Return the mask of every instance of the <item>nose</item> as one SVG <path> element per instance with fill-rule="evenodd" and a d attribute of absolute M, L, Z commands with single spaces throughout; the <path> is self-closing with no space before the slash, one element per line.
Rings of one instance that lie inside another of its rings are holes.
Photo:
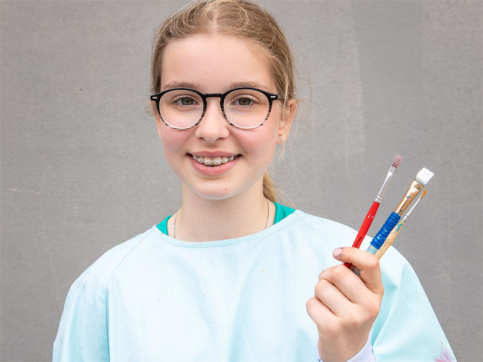
<path fill-rule="evenodd" d="M 221 110 L 219 98 L 212 98 L 207 100 L 207 104 L 205 113 L 200 123 L 197 125 L 195 133 L 196 136 L 205 140 L 210 143 L 213 143 L 219 139 L 227 138 L 229 134 L 229 124 L 226 120 Z"/>

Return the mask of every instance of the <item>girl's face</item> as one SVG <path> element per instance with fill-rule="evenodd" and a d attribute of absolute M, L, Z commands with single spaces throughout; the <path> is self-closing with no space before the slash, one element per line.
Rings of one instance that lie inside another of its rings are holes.
<path fill-rule="evenodd" d="M 284 110 L 282 101 L 274 101 L 270 115 L 262 126 L 249 130 L 235 128 L 226 121 L 221 110 L 219 98 L 208 98 L 206 112 L 202 120 L 196 127 L 185 130 L 176 130 L 165 125 L 156 112 L 158 133 L 162 143 L 166 159 L 183 184 L 184 196 L 193 195 L 212 200 L 220 200 L 252 192 L 262 194 L 262 176 L 271 164 L 279 137 L 285 140 L 289 132 L 296 106 L 295 101 L 290 101 Z M 265 58 L 262 50 L 252 43 L 232 36 L 200 34 L 170 43 L 164 50 L 161 91 L 178 87 L 189 88 L 204 93 L 222 93 L 237 87 L 252 87 L 278 94 L 269 64 Z M 221 160 L 221 165 L 212 167 L 199 162 L 201 157 L 211 159 L 216 163 Z"/>

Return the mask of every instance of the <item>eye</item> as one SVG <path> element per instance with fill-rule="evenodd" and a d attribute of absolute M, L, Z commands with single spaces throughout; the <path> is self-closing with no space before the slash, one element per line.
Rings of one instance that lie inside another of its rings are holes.
<path fill-rule="evenodd" d="M 193 98 L 189 97 L 180 97 L 182 98 L 178 98 L 176 101 L 177 104 L 183 106 L 190 106 L 195 105 L 196 101 Z"/>
<path fill-rule="evenodd" d="M 184 93 L 178 94 L 171 94 L 172 97 L 169 97 L 169 99 L 166 99 L 170 107 L 175 107 L 179 109 L 183 109 L 188 108 L 190 109 L 194 107 L 196 108 L 202 105 L 202 100 L 195 94 L 188 94 Z"/>
<path fill-rule="evenodd" d="M 241 97 L 237 99 L 236 99 L 234 103 L 237 105 L 244 106 L 249 106 L 253 104 L 255 102 L 251 99 L 246 97 Z"/>
<path fill-rule="evenodd" d="M 259 107 L 265 107 L 266 104 L 268 104 L 267 97 L 260 91 L 256 89 L 246 88 L 239 88 L 231 91 L 227 96 L 225 100 L 225 104 L 234 109 L 238 109 L 240 111 L 245 111 L 252 110 Z"/>

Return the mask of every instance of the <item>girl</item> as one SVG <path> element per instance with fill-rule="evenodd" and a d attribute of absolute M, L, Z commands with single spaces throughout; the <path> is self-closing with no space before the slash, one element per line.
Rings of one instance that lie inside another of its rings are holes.
<path fill-rule="evenodd" d="M 410 360 L 432 360 L 454 358 L 447 341 L 412 269 L 396 251 L 389 253 L 391 269 L 381 271 L 376 257 L 362 250 L 346 247 L 354 238 L 355 232 L 347 227 L 277 204 L 273 185 L 267 171 L 272 161 L 277 144 L 284 144 L 289 134 L 297 106 L 293 76 L 293 59 L 285 38 L 275 20 L 257 5 L 239 0 L 200 0 L 166 20 L 157 32 L 152 62 L 152 104 L 165 157 L 182 184 L 182 206 L 177 212 L 146 232 L 110 250 L 81 275 L 70 290 L 54 347 L 54 361 L 283 361 Z M 350 262 L 361 270 L 359 277 L 340 263 Z"/>

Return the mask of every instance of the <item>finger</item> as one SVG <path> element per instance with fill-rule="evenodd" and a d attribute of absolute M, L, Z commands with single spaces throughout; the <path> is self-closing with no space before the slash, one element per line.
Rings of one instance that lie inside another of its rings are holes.
<path fill-rule="evenodd" d="M 344 294 L 334 285 L 327 280 L 323 279 L 316 284 L 314 296 L 335 315 L 338 316 L 343 316 L 344 312 L 351 308 L 352 304 Z"/>
<path fill-rule="evenodd" d="M 306 304 L 306 308 L 307 312 L 311 319 L 315 322 L 317 326 L 328 325 L 330 324 L 337 318 L 328 307 L 323 304 L 317 297 L 313 297 L 308 300 Z"/>
<path fill-rule="evenodd" d="M 324 279 L 335 286 L 350 302 L 358 304 L 363 304 L 365 300 L 372 297 L 373 292 L 369 290 L 362 280 L 354 273 L 349 269 L 343 265 L 339 265 L 325 270 L 319 276 L 320 280 Z"/>
<path fill-rule="evenodd" d="M 350 247 L 341 248 L 335 249 L 333 254 L 334 258 L 342 262 L 348 262 L 360 269 L 360 278 L 367 287 L 369 289 L 373 292 L 382 295 L 383 291 L 382 279 L 378 259 L 375 255 L 359 249 Z"/>

